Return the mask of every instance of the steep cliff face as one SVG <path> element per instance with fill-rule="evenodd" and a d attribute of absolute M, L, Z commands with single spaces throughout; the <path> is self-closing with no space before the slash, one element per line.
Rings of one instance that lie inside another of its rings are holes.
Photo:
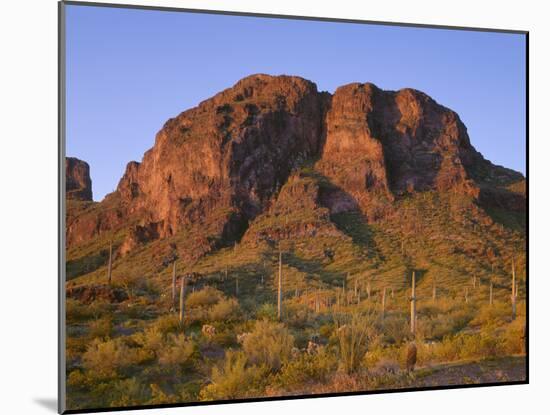
<path fill-rule="evenodd" d="M 71 157 L 67 157 L 65 162 L 66 182 L 66 195 L 67 199 L 71 200 L 92 201 L 92 184 L 90 176 L 90 169 L 87 162 Z"/>
<path fill-rule="evenodd" d="M 140 218 L 141 226 L 154 226 L 156 235 L 162 238 L 175 234 L 183 225 L 217 222 L 219 231 L 230 239 L 235 237 L 247 223 L 266 208 L 272 196 L 284 184 L 292 169 L 319 153 L 323 132 L 323 116 L 328 94 L 319 93 L 314 83 L 297 77 L 283 76 L 253 75 L 240 81 L 233 87 L 168 121 L 157 135 L 153 148 L 146 152 L 141 163 L 130 161 L 115 193 L 105 198 L 109 204 L 117 200 L 115 211 L 122 215 Z M 90 217 L 69 229 L 68 241 L 77 241 L 82 239 L 71 234 L 101 232 L 101 227 L 93 226 L 97 219 Z"/>
<path fill-rule="evenodd" d="M 354 83 L 338 88 L 333 95 L 318 91 L 315 84 L 299 77 L 285 76 L 252 75 L 187 111 L 167 121 L 156 137 L 154 146 L 146 152 L 141 162 L 130 162 L 115 192 L 68 223 L 67 240 L 69 245 L 78 244 L 102 233 L 125 229 L 128 236 L 118 251 L 123 254 L 154 239 L 171 237 L 183 229 L 194 227 L 205 237 L 197 239 L 195 252 L 207 252 L 213 248 L 213 238 L 225 244 L 240 238 L 250 222 L 259 216 L 264 220 L 281 208 L 303 210 L 305 201 L 312 213 L 311 223 L 322 223 L 326 232 L 333 233 L 326 211 L 332 214 L 360 210 L 370 220 L 381 220 L 392 211 L 395 199 L 410 193 L 428 190 L 466 194 L 485 206 L 523 208 L 525 197 L 505 187 L 523 178 L 517 172 L 491 165 L 471 145 L 466 129 L 456 113 L 438 104 L 428 96 L 416 90 L 384 91 L 371 84 Z M 308 163 L 315 175 L 298 179 L 291 172 Z M 74 189 L 88 188 L 82 180 L 74 180 Z M 256 228 L 253 239 L 272 232 Z M 315 232 L 298 224 L 294 232 Z"/>
<path fill-rule="evenodd" d="M 465 128 L 456 113 L 438 104 L 428 96 L 416 90 L 406 89 L 397 92 L 381 90 L 371 84 L 354 83 L 338 88 L 333 96 L 331 108 L 327 115 L 327 128 L 326 141 L 318 168 L 343 190 L 338 194 L 327 195 L 324 199 L 333 212 L 354 209 L 353 204 L 341 202 L 345 198 L 351 196 L 367 214 L 375 219 L 381 216 L 395 197 L 407 192 L 434 190 L 466 193 L 476 197 L 478 192 L 477 186 L 467 173 L 468 166 L 483 160 L 471 145 Z"/>
<path fill-rule="evenodd" d="M 292 168 L 318 153 L 322 131 L 322 96 L 317 91 L 315 84 L 297 77 L 255 75 L 242 80 L 233 87 L 168 121 L 157 135 L 154 147 L 146 153 L 141 163 L 130 163 L 117 189 L 122 198 L 122 202 L 131 211 L 144 211 L 152 222 L 161 223 L 159 230 L 161 237 L 174 234 L 182 224 L 207 220 L 212 212 L 225 210 L 231 214 L 225 220 L 245 222 L 253 218 L 263 210 L 273 194 L 286 180 Z"/>

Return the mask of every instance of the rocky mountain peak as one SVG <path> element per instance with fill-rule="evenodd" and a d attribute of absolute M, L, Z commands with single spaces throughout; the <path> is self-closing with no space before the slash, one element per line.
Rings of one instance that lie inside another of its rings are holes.
<path fill-rule="evenodd" d="M 318 91 L 314 83 L 299 77 L 256 74 L 240 80 L 233 86 L 168 120 L 156 136 L 154 146 L 145 153 L 141 162 L 130 162 L 116 190 L 93 210 L 77 217 L 68 226 L 68 244 L 80 243 L 101 233 L 128 227 L 128 239 L 124 244 L 125 252 L 152 239 L 171 237 L 183 229 L 196 228 L 201 236 L 195 244 L 207 246 L 199 252 L 208 252 L 216 243 L 228 244 L 240 238 L 251 222 L 260 215 L 268 213 L 275 202 L 281 204 L 285 199 L 277 199 L 280 190 L 295 172 L 306 165 L 315 171 L 315 177 L 331 185 L 319 187 L 315 203 L 332 213 L 360 210 L 369 221 L 381 220 L 391 211 L 394 200 L 410 193 L 428 191 L 462 193 L 488 206 L 498 199 L 500 205 L 521 208 L 522 204 L 516 193 L 511 204 L 508 190 L 497 188 L 522 179 L 520 174 L 491 164 L 471 145 L 466 128 L 456 113 L 417 90 L 384 91 L 370 83 L 352 83 L 338 88 L 333 95 Z M 87 189 L 85 177 L 89 170 L 86 163 L 78 167 L 68 158 L 67 165 L 68 189 Z M 312 182 L 307 189 L 318 188 Z"/>
<path fill-rule="evenodd" d="M 67 157 L 65 162 L 66 184 L 66 197 L 71 200 L 92 201 L 92 184 L 90 176 L 90 169 L 88 163 L 73 157 Z"/>

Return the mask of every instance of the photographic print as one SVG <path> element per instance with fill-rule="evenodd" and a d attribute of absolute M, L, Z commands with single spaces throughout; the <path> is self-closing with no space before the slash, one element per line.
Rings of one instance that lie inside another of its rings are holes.
<path fill-rule="evenodd" d="M 348 21 L 64 2 L 60 6 L 61 144 L 60 411 L 72 412 L 412 390 L 527 383 L 527 70 L 527 32 L 521 32 Z"/>

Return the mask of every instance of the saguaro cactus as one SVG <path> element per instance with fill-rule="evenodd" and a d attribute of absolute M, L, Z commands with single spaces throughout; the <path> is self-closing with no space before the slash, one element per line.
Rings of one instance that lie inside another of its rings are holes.
<path fill-rule="evenodd" d="M 319 287 L 316 292 L 315 303 L 315 312 L 318 313 L 319 313 L 320 309 L 320 304 L 319 291 Z"/>
<path fill-rule="evenodd" d="M 110 242 L 109 251 L 108 270 L 108 282 L 109 286 L 111 284 L 112 276 L 112 241 Z"/>
<path fill-rule="evenodd" d="M 180 288 L 179 309 L 179 321 L 183 332 L 184 324 L 185 302 L 184 297 L 185 299 L 186 281 L 186 276 L 183 276 L 180 281 Z"/>
<path fill-rule="evenodd" d="M 344 305 L 347 305 L 347 294 L 346 289 L 347 279 L 349 276 L 349 272 L 346 277 L 344 277 L 342 284 L 343 302 Z"/>
<path fill-rule="evenodd" d="M 412 274 L 411 294 L 410 303 L 410 330 L 413 335 L 415 334 L 416 328 L 416 290 L 415 271 L 413 271 Z"/>
<path fill-rule="evenodd" d="M 172 277 L 172 308 L 175 309 L 176 305 L 176 261 L 173 262 Z"/>
<path fill-rule="evenodd" d="M 278 285 L 277 306 L 277 313 L 278 319 L 280 322 L 282 315 L 282 252 L 279 248 L 279 258 L 278 279 Z"/>
<path fill-rule="evenodd" d="M 437 283 L 435 275 L 433 279 L 432 295 L 432 299 L 435 303 L 437 296 Z"/>
<path fill-rule="evenodd" d="M 511 295 L 512 313 L 512 319 L 513 321 L 516 317 L 516 306 L 517 292 L 516 281 L 515 266 L 515 262 L 513 258 L 512 259 L 512 291 Z"/>

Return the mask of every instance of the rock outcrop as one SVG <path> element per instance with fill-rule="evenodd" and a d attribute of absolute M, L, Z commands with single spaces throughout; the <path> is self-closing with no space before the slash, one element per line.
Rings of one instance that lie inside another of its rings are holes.
<path fill-rule="evenodd" d="M 456 113 L 438 104 L 428 96 L 416 90 L 384 91 L 371 84 L 354 83 L 338 88 L 332 98 L 331 108 L 327 115 L 327 128 L 326 141 L 318 168 L 347 194 L 333 195 L 327 199 L 332 212 L 356 208 L 350 203 L 341 203 L 351 196 L 367 214 L 375 219 L 384 214 L 384 209 L 395 197 L 407 192 L 431 190 L 463 192 L 476 197 L 478 193 L 477 186 L 467 173 L 468 166 L 484 159 L 471 146 L 465 127 Z"/>
<path fill-rule="evenodd" d="M 92 201 L 92 184 L 90 176 L 90 169 L 87 162 L 72 157 L 66 157 L 65 169 L 66 175 L 66 197 L 71 200 Z"/>
<path fill-rule="evenodd" d="M 286 76 L 253 75 L 241 80 L 232 87 L 167 121 L 156 137 L 154 146 L 145 153 L 141 162 L 130 162 L 116 190 L 96 206 L 68 223 L 67 240 L 69 245 L 78 244 L 102 233 L 126 227 L 128 236 L 122 245 L 122 255 L 154 239 L 170 237 L 189 227 L 204 229 L 204 240 L 227 244 L 240 238 L 252 220 L 262 215 L 276 214 L 276 209 L 309 209 L 322 219 L 326 214 L 361 209 L 370 221 L 382 219 L 391 209 L 393 200 L 408 193 L 428 190 L 463 193 L 485 204 L 491 204 L 496 182 L 510 184 L 523 178 L 519 173 L 495 166 L 483 158 L 471 145 L 466 128 L 456 113 L 440 105 L 423 93 L 415 90 L 384 91 L 371 84 L 354 83 L 338 88 L 333 95 L 318 91 L 315 84 L 299 77 Z M 518 206 L 521 196 L 502 188 L 498 193 L 498 204 Z M 319 176 L 312 182 L 291 175 L 308 162 Z M 77 180 L 78 175 L 71 173 L 75 183 L 70 189 L 88 189 L 86 180 Z M 199 243 L 203 254 L 213 248 L 212 242 Z M 295 177 L 284 192 L 279 193 L 291 176 Z M 316 232 L 301 227 L 290 232 Z M 89 194 L 80 190 L 82 197 L 91 197 L 91 187 Z M 318 186 L 319 180 L 327 182 L 329 186 Z M 334 232 L 328 224 L 324 231 Z M 288 200 L 297 205 L 288 207 Z"/>

